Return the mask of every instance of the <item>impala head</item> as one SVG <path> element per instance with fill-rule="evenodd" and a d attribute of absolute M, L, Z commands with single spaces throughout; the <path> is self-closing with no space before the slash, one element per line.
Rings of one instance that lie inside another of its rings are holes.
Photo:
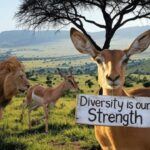
<path fill-rule="evenodd" d="M 72 76 L 72 72 L 70 68 L 69 70 L 70 74 L 68 75 L 64 75 L 59 68 L 57 68 L 58 72 L 60 75 L 60 76 L 64 78 L 66 85 L 67 88 L 70 89 L 77 91 L 79 91 L 79 89 L 78 85 L 75 80 L 73 74 Z"/>
<path fill-rule="evenodd" d="M 150 30 L 147 31 L 140 35 L 136 38 L 128 49 L 124 50 L 112 50 L 104 49 L 103 51 L 99 51 L 95 48 L 87 37 L 82 33 L 73 28 L 72 27 L 70 34 L 71 34 L 71 38 L 73 43 L 76 48 L 80 53 L 89 54 L 97 64 L 98 66 L 98 73 L 99 83 L 103 88 L 108 89 L 117 89 L 123 87 L 125 79 L 125 71 L 126 65 L 128 61 L 130 56 L 134 54 L 140 53 L 147 49 L 150 43 Z"/>

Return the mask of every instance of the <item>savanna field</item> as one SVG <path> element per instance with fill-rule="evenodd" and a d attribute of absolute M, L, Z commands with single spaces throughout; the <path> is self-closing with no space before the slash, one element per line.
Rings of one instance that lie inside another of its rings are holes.
<path fill-rule="evenodd" d="M 23 95 L 19 95 L 13 99 L 12 103 L 6 108 L 4 114 L 3 119 L 0 123 L 1 132 L 0 133 L 0 149 L 15 149 L 21 150 L 30 149 L 34 150 L 47 149 L 51 150 L 56 149 L 72 150 L 73 149 L 77 150 L 78 149 L 95 149 L 99 147 L 95 139 L 93 127 L 84 125 L 77 125 L 75 122 L 75 114 L 76 98 L 75 93 L 71 93 L 67 92 L 65 97 L 60 98 L 57 104 L 54 108 L 50 110 L 49 119 L 49 132 L 47 135 L 44 131 L 44 120 L 39 120 L 43 115 L 43 108 L 36 109 L 38 110 L 32 112 L 32 122 L 33 128 L 30 130 L 28 130 L 28 123 L 27 110 L 22 123 L 20 121 L 21 107 L 22 101 L 25 97 Z M 91 88 L 87 88 L 84 84 L 86 78 L 92 79 L 92 78 L 87 75 L 84 75 L 75 77 L 77 82 L 80 82 L 82 89 L 84 88 L 86 93 L 91 93 L 96 90 L 96 80 L 93 78 L 93 82 L 95 85 Z M 45 76 L 38 76 L 38 81 L 31 81 L 32 84 L 40 83 L 44 85 L 46 80 Z M 52 77 L 54 78 L 53 82 L 54 86 L 58 84 L 62 79 L 57 75 Z"/>
<path fill-rule="evenodd" d="M 18 94 L 13 100 L 10 105 L 7 106 L 4 112 L 3 120 L 0 123 L 0 130 L 1 128 L 0 137 L 0 149 L 5 150 L 42 150 L 79 150 L 83 149 L 92 150 L 96 150 L 100 148 L 95 138 L 94 133 L 94 127 L 86 125 L 80 125 L 75 123 L 75 117 L 76 95 L 80 93 L 74 93 L 67 91 L 65 96 L 59 99 L 58 103 L 54 108 L 50 110 L 49 117 L 49 131 L 47 134 L 44 132 L 45 127 L 44 120 L 39 120 L 43 115 L 43 110 L 44 109 L 40 108 L 32 112 L 32 128 L 30 131 L 28 128 L 28 119 L 27 108 L 26 110 L 22 124 L 20 121 L 20 116 L 22 109 L 22 102 L 24 98 L 24 94 Z M 75 78 L 78 83 L 82 93 L 91 94 L 97 94 L 99 88 L 97 83 L 97 79 L 95 75 L 87 75 L 76 75 Z M 59 84 L 63 79 L 58 75 L 52 75 L 48 78 L 46 74 L 44 75 L 36 75 L 36 78 L 31 78 L 30 83 L 33 85 L 38 83 L 47 86 L 48 83 L 52 85 L 49 86 L 55 86 Z M 134 88 L 141 87 L 142 83 L 141 82 L 137 83 L 133 82 Z M 149 78 L 149 76 L 140 76 L 141 80 L 145 78 Z M 92 84 L 86 83 L 88 78 Z M 132 75 L 132 78 L 139 78 L 135 75 Z M 51 82 L 46 82 L 51 79 Z M 131 88 L 126 88 L 129 89 Z"/>
<path fill-rule="evenodd" d="M 4 112 L 3 118 L 0 122 L 0 150 L 55 150 L 99 150 L 100 148 L 98 143 L 95 138 L 93 126 L 83 125 L 76 124 L 75 119 L 76 97 L 79 93 L 69 92 L 71 91 L 67 91 L 64 97 L 60 98 L 58 102 L 55 107 L 50 110 L 48 124 L 49 122 L 49 131 L 46 135 L 45 130 L 45 124 L 44 120 L 39 120 L 43 115 L 43 108 L 39 108 L 31 113 L 32 115 L 32 128 L 30 131 L 28 128 L 28 114 L 26 109 L 24 117 L 23 122 L 20 122 L 20 117 L 22 110 L 22 103 L 25 97 L 25 93 L 23 94 L 18 94 L 6 108 Z M 64 80 L 58 75 L 56 68 L 61 68 L 67 75 L 67 71 L 71 66 L 76 81 L 81 89 L 80 93 L 89 94 L 97 94 L 99 89 L 98 82 L 97 71 L 97 67 L 95 63 L 88 57 L 83 55 L 71 55 L 65 56 L 65 51 L 60 51 L 64 53 L 64 57 L 56 55 L 50 55 L 49 51 L 41 54 L 34 50 L 34 54 L 27 50 L 27 53 L 19 53 L 26 50 L 13 49 L 15 50 L 5 49 L 4 52 L 11 52 L 12 56 L 17 56 L 24 64 L 26 69 L 26 73 L 31 85 L 40 84 L 47 86 L 54 87 Z M 136 59 L 129 61 L 129 63 L 126 75 L 126 81 L 125 85 L 127 90 L 133 89 L 144 86 L 146 87 L 150 86 L 150 77 L 149 73 L 150 69 L 149 64 L 150 60 L 147 54 L 147 58 L 143 55 L 137 55 Z"/>
<path fill-rule="evenodd" d="M 126 92 L 143 87 L 150 88 L 150 24 L 150 0 L 144 0 L 140 1 L 134 0 L 105 1 L 99 0 L 74 1 L 38 0 L 15 0 L 11 2 L 10 0 L 1 1 L 0 18 L 1 18 L 0 31 L 0 62 L 10 57 L 16 57 L 18 61 L 22 62 L 25 67 L 25 74 L 22 65 L 15 65 L 20 67 L 15 69 L 11 61 L 5 65 L 1 65 L 0 96 L 1 103 L 0 108 L 0 117 L 2 116 L 0 123 L 0 150 L 90 150 L 113 149 L 131 149 L 135 150 L 140 149 L 144 150 L 150 148 L 150 130 L 134 130 L 119 128 L 112 130 L 108 128 L 97 128 L 96 133 L 98 141 L 96 139 L 93 125 L 76 124 L 76 116 L 77 96 L 80 94 L 87 94 L 96 95 L 100 94 L 100 74 L 98 77 L 97 70 L 104 78 L 101 83 L 107 81 L 107 87 L 102 85 L 105 92 L 104 95 L 127 95 Z M 130 101 L 124 109 L 124 102 L 118 110 L 115 104 L 117 98 L 111 101 L 111 106 L 105 108 L 112 110 L 117 111 L 121 119 L 134 124 L 128 116 L 133 114 L 133 107 Z M 107 111 L 101 111 L 102 105 L 96 105 L 99 110 L 95 109 L 94 111 L 99 114 L 98 119 L 100 118 L 100 113 L 107 112 L 104 116 L 108 116 L 109 123 L 115 122 L 112 117 L 113 112 L 109 115 Z M 29 103 L 30 97 L 34 99 L 25 110 L 24 116 L 22 120 L 23 101 L 25 102 L 27 93 Z M 43 106 L 36 109 L 31 112 L 31 125 L 28 117 L 29 113 L 28 108 L 35 108 L 41 104 Z M 46 89 L 36 85 L 41 85 L 45 87 L 56 87 L 66 79 L 64 83 L 54 90 Z M 97 120 L 89 119 L 80 109 L 79 113 L 83 114 L 83 120 L 87 117 L 90 122 Z M 57 102 L 55 106 L 51 107 L 55 102 L 56 98 L 60 96 L 64 91 L 64 94 Z M 11 100 L 4 110 L 3 115 L 1 115 L 2 107 Z M 48 101 L 50 105 L 48 118 L 47 105 Z M 146 89 L 145 91 L 137 94 L 149 94 Z M 29 88 L 29 84 L 33 87 L 23 93 L 25 89 Z M 48 133 L 44 133 L 47 131 L 47 117 L 48 119 Z M 140 106 L 140 112 L 145 107 Z M 77 91 L 70 91 L 71 87 Z M 24 87 L 19 83 L 23 81 Z M 141 115 L 135 115 L 137 119 Z M 126 91 L 124 93 L 123 84 Z M 11 101 L 13 93 L 15 95 Z M 17 90 L 21 92 L 16 94 Z M 124 124 L 120 121 L 124 126 L 128 124 Z M 124 52 L 119 51 L 124 49 Z M 81 118 L 77 117 L 78 121 Z M 126 70 L 124 75 L 125 66 Z M 32 125 L 31 129 L 28 128 Z M 90 114 L 89 108 L 88 114 Z"/>

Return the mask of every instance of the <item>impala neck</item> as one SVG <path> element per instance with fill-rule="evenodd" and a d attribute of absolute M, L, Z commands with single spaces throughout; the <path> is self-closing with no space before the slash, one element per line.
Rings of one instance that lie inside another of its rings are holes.
<path fill-rule="evenodd" d="M 64 92 L 69 89 L 67 86 L 65 81 L 64 81 L 54 89 L 56 97 L 56 102 L 58 98 L 64 95 Z"/>
<path fill-rule="evenodd" d="M 103 88 L 103 95 L 116 96 L 127 96 L 127 94 L 125 90 L 123 88 L 122 86 L 122 88 L 112 89 L 107 89 Z"/>

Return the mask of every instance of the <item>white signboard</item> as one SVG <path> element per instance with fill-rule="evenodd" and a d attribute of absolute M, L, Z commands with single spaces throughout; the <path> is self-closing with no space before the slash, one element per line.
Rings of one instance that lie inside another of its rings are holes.
<path fill-rule="evenodd" d="M 107 126 L 116 126 L 137 127 L 144 128 L 146 127 L 150 127 L 150 97 L 133 97 L 113 96 L 104 96 L 86 95 L 82 94 L 77 97 L 77 99 L 76 122 L 80 124 L 100 125 Z"/>

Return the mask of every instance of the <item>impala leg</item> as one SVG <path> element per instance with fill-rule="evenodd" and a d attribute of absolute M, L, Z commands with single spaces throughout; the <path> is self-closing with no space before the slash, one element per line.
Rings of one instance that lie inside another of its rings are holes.
<path fill-rule="evenodd" d="M 31 121 L 31 111 L 39 107 L 39 105 L 36 105 L 34 106 L 33 107 L 28 109 L 28 122 L 29 124 L 28 125 L 30 130 L 32 126 Z"/>
<path fill-rule="evenodd" d="M 45 119 L 46 118 L 45 113 L 44 114 L 39 120 Z M 49 104 L 47 107 L 47 112 L 49 116 Z M 45 112 L 45 111 L 44 110 L 44 112 Z"/>
<path fill-rule="evenodd" d="M 45 132 L 48 133 L 48 109 L 46 105 L 43 106 L 45 117 Z"/>

